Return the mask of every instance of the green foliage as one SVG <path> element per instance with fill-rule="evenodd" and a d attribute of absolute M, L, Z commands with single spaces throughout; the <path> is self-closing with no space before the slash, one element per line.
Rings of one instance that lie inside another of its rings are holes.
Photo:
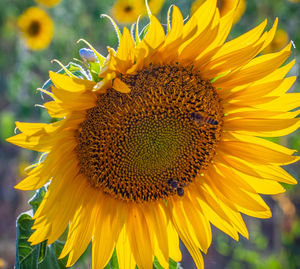
<path fill-rule="evenodd" d="M 181 265 L 170 258 L 169 259 L 169 269 L 182 269 Z M 153 269 L 164 269 L 160 264 L 155 256 L 153 264 Z"/>
<path fill-rule="evenodd" d="M 27 241 L 30 236 L 32 233 L 31 228 L 33 224 L 33 222 L 31 214 L 30 214 L 25 213 L 21 214 L 17 220 L 17 225 L 16 256 L 16 261 L 15 268 L 18 269 L 33 268 L 38 268 L 38 263 L 39 257 L 40 247 L 39 245 L 35 246 L 31 246 L 29 242 Z"/>
<path fill-rule="evenodd" d="M 32 218 L 33 214 L 37 209 L 46 194 L 47 188 L 43 187 L 39 190 L 38 190 L 29 202 L 33 209 L 28 212 L 22 213 L 17 220 L 17 228 L 16 251 L 16 259 L 15 268 L 18 269 L 64 269 L 66 264 L 66 259 L 57 260 L 64 246 L 64 242 L 59 241 L 59 240 L 48 246 L 45 241 L 37 245 L 32 246 L 30 242 L 28 242 L 29 237 L 33 234 L 33 230 L 31 228 L 34 222 Z"/>
<path fill-rule="evenodd" d="M 13 131 L 15 127 L 14 124 L 14 117 L 13 113 L 9 111 L 6 111 L 0 114 L 0 139 L 4 140 L 12 135 L 13 135 Z"/>

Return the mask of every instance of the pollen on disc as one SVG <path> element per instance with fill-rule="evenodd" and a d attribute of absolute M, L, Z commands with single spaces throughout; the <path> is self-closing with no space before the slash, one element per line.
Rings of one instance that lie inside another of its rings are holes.
<path fill-rule="evenodd" d="M 76 137 L 78 144 L 76 149 L 81 171 L 89 180 L 92 185 L 121 200 L 140 202 L 163 199 L 171 195 L 184 195 L 184 188 L 190 184 L 207 166 L 214 156 L 216 146 L 221 137 L 223 121 L 223 111 L 220 99 L 215 88 L 207 81 L 201 79 L 201 74 L 189 68 L 182 67 L 177 65 L 151 66 L 151 65 L 132 75 L 122 75 L 118 77 L 131 88 L 131 92 L 127 94 L 120 93 L 112 89 L 99 96 L 96 106 L 88 110 L 86 118 L 82 124 Z M 176 183 L 170 184 L 170 179 L 175 179 Z"/>

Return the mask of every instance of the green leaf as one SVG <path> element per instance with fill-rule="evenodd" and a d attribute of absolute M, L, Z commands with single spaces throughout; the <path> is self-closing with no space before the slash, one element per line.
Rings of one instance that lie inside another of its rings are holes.
<path fill-rule="evenodd" d="M 93 81 L 98 82 L 100 81 L 100 79 L 98 75 L 100 72 L 100 67 L 101 69 L 99 62 L 89 62 L 90 68 L 89 68 L 91 76 L 92 76 Z"/>
<path fill-rule="evenodd" d="M 29 200 L 29 204 L 30 204 L 32 208 L 34 213 L 35 213 L 38 207 L 42 201 L 47 191 L 47 187 L 45 186 L 43 186 L 43 187 L 36 191 L 36 192 L 33 197 Z"/>
<path fill-rule="evenodd" d="M 64 242 L 57 241 L 47 247 L 46 248 L 46 255 L 42 262 L 38 264 L 38 269 L 62 269 L 66 268 L 67 257 L 64 258 L 59 260 L 58 258 L 64 246 Z"/>
<path fill-rule="evenodd" d="M 16 230 L 17 234 L 16 245 L 16 260 L 15 269 L 24 269 L 29 268 L 34 269 L 38 268 L 38 264 L 40 245 L 35 246 L 31 246 L 29 242 L 27 241 L 33 232 L 31 228 L 33 224 L 32 215 L 32 210 L 22 214 L 18 217 L 17 222 L 17 226 Z"/>
<path fill-rule="evenodd" d="M 18 269 L 65 269 L 66 267 L 67 257 L 58 261 L 58 258 L 64 246 L 64 242 L 58 240 L 52 244 L 48 246 L 46 240 L 37 245 L 32 246 L 28 241 L 29 237 L 33 234 L 32 226 L 34 222 L 32 218 L 33 214 L 37 209 L 42 201 L 47 191 L 47 185 L 36 191 L 34 196 L 30 199 L 29 203 L 33 209 L 20 215 L 17 220 L 17 228 L 16 251 L 16 261 L 15 268 Z"/>

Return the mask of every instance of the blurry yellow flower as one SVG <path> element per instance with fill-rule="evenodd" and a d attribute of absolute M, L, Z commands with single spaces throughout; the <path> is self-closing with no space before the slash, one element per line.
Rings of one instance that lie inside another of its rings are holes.
<path fill-rule="evenodd" d="M 18 26 L 21 32 L 23 38 L 25 39 L 27 47 L 33 50 L 38 50 L 43 49 L 47 47 L 51 41 L 53 36 L 53 23 L 51 19 L 46 12 L 41 9 L 37 7 L 29 7 L 18 19 Z"/>
<path fill-rule="evenodd" d="M 115 3 L 112 10 L 112 16 L 120 23 L 128 24 L 129 23 L 135 22 L 139 16 L 144 17 L 147 13 L 146 8 L 144 0 L 119 0 L 115 2 Z M 161 9 L 165 0 L 149 0 L 148 3 L 152 13 L 157 14 Z"/>
<path fill-rule="evenodd" d="M 300 2 L 300 0 L 287 0 L 290 2 L 295 3 Z"/>
<path fill-rule="evenodd" d="M 267 47 L 261 52 L 265 53 L 269 53 L 278 51 L 284 47 L 289 41 L 289 37 L 287 32 L 281 29 L 279 29 L 276 33 L 274 38 L 273 40 L 268 47 Z"/>
<path fill-rule="evenodd" d="M 60 0 L 36 0 L 37 2 L 42 4 L 48 7 L 52 7 L 56 5 L 62 1 Z"/>
<path fill-rule="evenodd" d="M 221 17 L 216 7 L 217 0 L 207 0 L 186 23 L 179 9 L 173 5 L 170 29 L 166 35 L 164 28 L 155 16 L 151 15 L 148 31 L 144 37 L 133 36 L 125 26 L 122 33 L 117 29 L 119 45 L 116 51 L 108 46 L 108 54 L 104 57 L 91 46 L 101 68 L 96 80 L 78 78 L 67 70 L 69 74 L 48 73 L 53 84 L 51 91 L 42 90 L 53 99 L 43 104 L 50 116 L 62 119 L 51 124 L 15 122 L 20 133 L 6 140 L 23 148 L 47 153 L 41 162 L 37 163 L 22 182 L 15 187 L 22 190 L 36 190 L 50 181 L 47 193 L 34 216 L 34 232 L 28 240 L 36 245 L 46 240 L 50 245 L 69 227 L 68 238 L 59 258 L 68 257 L 67 266 L 72 266 L 79 258 L 92 240 L 93 269 L 105 268 L 115 248 L 120 268 L 133 269 L 152 269 L 154 256 L 164 268 L 169 268 L 169 257 L 176 261 L 182 260 L 179 245 L 179 237 L 191 254 L 198 269 L 205 268 L 201 252 L 206 253 L 212 241 L 211 223 L 237 241 L 240 234 L 248 239 L 248 231 L 240 213 L 260 218 L 271 218 L 271 211 L 259 194 L 277 194 L 285 191 L 280 182 L 291 184 L 298 182 L 281 167 L 299 160 L 293 151 L 263 138 L 284 136 L 296 130 L 300 126 L 299 111 L 292 111 L 299 106 L 300 93 L 286 93 L 295 81 L 297 77 L 285 77 L 296 61 L 283 65 L 291 53 L 291 43 L 277 53 L 258 55 L 273 39 L 277 26 L 277 19 L 269 31 L 264 31 L 267 24 L 266 20 L 245 34 L 226 42 L 231 29 L 238 0 L 226 16 Z M 85 51 L 80 53 L 84 58 L 91 53 Z"/>
<path fill-rule="evenodd" d="M 217 5 L 220 11 L 220 15 L 223 16 L 227 14 L 233 8 L 235 4 L 235 1 L 229 0 L 218 0 L 217 3 Z M 235 10 L 234 19 L 233 18 L 233 23 L 236 23 L 241 17 L 244 13 L 246 8 L 246 1 L 244 0 L 240 0 Z M 196 0 L 192 5 L 191 10 L 192 15 L 197 9 L 199 7 L 206 1 L 204 0 Z"/>

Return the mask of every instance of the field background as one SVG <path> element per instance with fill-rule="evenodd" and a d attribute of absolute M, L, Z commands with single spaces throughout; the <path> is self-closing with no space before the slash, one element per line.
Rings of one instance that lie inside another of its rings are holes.
<path fill-rule="evenodd" d="M 78 50 L 84 45 L 75 43 L 80 38 L 84 38 L 96 47 L 102 54 L 106 54 L 106 45 L 116 47 L 116 37 L 112 27 L 107 19 L 100 19 L 99 15 L 103 13 L 109 14 L 114 1 L 92 0 L 87 1 L 79 0 L 62 0 L 60 4 L 50 9 L 45 8 L 54 22 L 55 30 L 53 40 L 47 49 L 40 51 L 29 51 L 20 40 L 16 22 L 17 17 L 28 7 L 36 5 L 33 0 L 0 0 L 0 7 L 0 183 L 0 269 L 13 268 L 15 253 L 15 220 L 20 213 L 29 209 L 27 202 L 33 193 L 17 191 L 12 187 L 24 177 L 24 168 L 37 160 L 38 155 L 28 150 L 23 150 L 6 143 L 4 139 L 14 134 L 14 121 L 43 122 L 49 121 L 49 117 L 44 109 L 34 105 L 43 103 L 41 95 L 36 89 L 41 86 L 48 78 L 48 70 L 58 71 L 60 68 L 57 64 L 49 62 L 53 59 L 59 59 L 64 65 L 74 58 L 79 58 Z M 293 269 L 300 268 L 300 185 L 296 186 L 287 186 L 287 192 L 280 196 L 264 198 L 273 211 L 273 218 L 266 220 L 260 220 L 248 217 L 244 218 L 250 231 L 250 240 L 242 238 L 237 242 L 215 229 L 213 242 L 205 258 L 206 269 L 239 268 L 256 268 L 273 269 L 288 268 Z M 292 3 L 286 0 L 252 0 L 247 2 L 247 9 L 241 20 L 235 25 L 229 38 L 234 37 L 254 27 L 266 17 L 270 27 L 275 18 L 279 16 L 279 28 L 286 30 L 295 45 L 290 59 L 296 58 L 297 62 L 290 75 L 299 75 L 300 27 L 300 3 Z M 192 1 L 173 1 L 167 0 L 159 16 L 161 23 L 166 23 L 166 14 L 170 4 L 175 4 L 180 7 L 185 18 L 189 15 Z M 287 137 L 275 140 L 284 145 L 300 150 L 299 130 Z M 88 250 L 86 254 L 73 268 L 91 268 Z M 184 256 L 182 263 L 183 268 L 190 269 L 196 268 L 188 254 L 182 247 Z M 300 163 L 285 168 L 300 181 Z M 297 82 L 293 87 L 292 91 L 300 91 L 300 86 Z"/>

